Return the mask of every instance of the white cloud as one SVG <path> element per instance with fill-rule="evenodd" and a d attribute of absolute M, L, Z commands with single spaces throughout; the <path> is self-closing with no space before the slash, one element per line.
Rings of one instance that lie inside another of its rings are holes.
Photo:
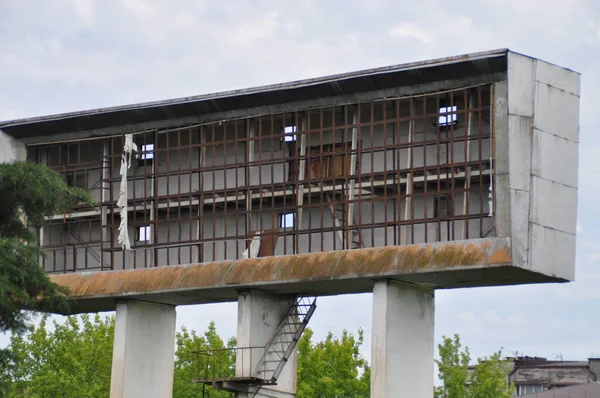
<path fill-rule="evenodd" d="M 389 32 L 390 37 L 394 39 L 404 39 L 408 38 L 417 40 L 427 44 L 432 42 L 435 38 L 436 35 L 434 31 L 425 27 L 416 25 L 412 23 L 402 23 L 402 24 L 390 27 Z"/>
<path fill-rule="evenodd" d="M 70 4 L 75 10 L 77 15 L 84 24 L 89 26 L 93 25 L 95 21 L 94 12 L 94 0 L 70 0 Z"/>

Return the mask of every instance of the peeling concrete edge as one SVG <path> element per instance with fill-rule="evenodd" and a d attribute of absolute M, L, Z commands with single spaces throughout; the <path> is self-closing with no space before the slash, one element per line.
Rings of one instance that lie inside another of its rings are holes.
<path fill-rule="evenodd" d="M 375 248 L 234 260 L 208 263 L 181 265 L 129 270 L 88 272 L 54 275 L 49 276 L 54 282 L 69 289 L 72 299 L 110 297 L 114 298 L 145 294 L 155 294 L 180 291 L 233 288 L 237 286 L 241 288 L 285 284 L 307 283 L 343 279 L 366 279 L 396 277 L 421 273 L 483 268 L 487 267 L 512 265 L 510 238 L 488 238 L 484 239 L 401 246 L 388 246 Z"/>

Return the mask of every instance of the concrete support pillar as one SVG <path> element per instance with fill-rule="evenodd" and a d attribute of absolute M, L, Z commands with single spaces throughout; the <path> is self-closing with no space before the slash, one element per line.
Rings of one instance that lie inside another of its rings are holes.
<path fill-rule="evenodd" d="M 382 281 L 375 284 L 373 298 L 371 396 L 381 398 L 424 398 L 433 396 L 434 362 L 434 291 L 393 281 Z"/>
<path fill-rule="evenodd" d="M 294 303 L 294 299 L 284 298 L 255 291 L 248 291 L 240 294 L 238 301 L 237 347 L 256 347 L 243 352 L 237 352 L 236 377 L 246 377 L 250 375 L 256 377 L 263 377 L 259 374 L 255 373 L 256 367 L 259 363 L 264 353 L 263 347 L 270 342 L 275 335 L 277 328 L 286 317 L 290 308 Z M 277 385 L 262 387 L 254 397 L 254 391 L 249 393 L 243 392 L 236 393 L 236 398 L 257 397 L 295 397 L 296 387 L 297 353 L 294 353 L 287 362 L 277 381 Z"/>
<path fill-rule="evenodd" d="M 111 398 L 167 398 L 172 397 L 176 322 L 176 310 L 174 306 L 131 301 L 125 301 L 117 305 L 111 381 Z"/>

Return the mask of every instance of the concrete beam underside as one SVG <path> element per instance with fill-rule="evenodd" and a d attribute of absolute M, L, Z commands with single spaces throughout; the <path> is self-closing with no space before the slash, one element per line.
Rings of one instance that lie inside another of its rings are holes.
<path fill-rule="evenodd" d="M 50 275 L 52 281 L 69 289 L 74 305 L 72 309 L 73 313 L 107 311 L 115 310 L 117 299 L 123 298 L 175 305 L 188 305 L 221 302 L 236 302 L 241 290 L 255 289 L 274 294 L 321 296 L 372 292 L 374 281 L 392 279 L 439 288 L 453 288 L 531 283 L 565 282 L 565 280 L 513 266 L 509 238 L 489 238 L 477 240 L 375 248 L 245 259 L 199 264 L 182 265 L 120 271 L 82 272 Z"/>
<path fill-rule="evenodd" d="M 433 290 L 391 281 L 382 281 L 375 284 L 373 292 L 373 299 L 371 396 L 385 398 L 407 398 L 420 397 L 425 398 L 433 396 L 434 363 L 434 294 Z"/>
<path fill-rule="evenodd" d="M 116 309 L 116 314 L 111 381 L 110 398 L 167 398 L 172 397 L 175 345 L 176 319 L 176 310 L 174 306 L 131 301 L 118 302 Z"/>

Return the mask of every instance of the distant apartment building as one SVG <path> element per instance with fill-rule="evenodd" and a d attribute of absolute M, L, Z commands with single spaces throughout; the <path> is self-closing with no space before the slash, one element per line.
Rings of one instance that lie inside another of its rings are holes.
<path fill-rule="evenodd" d="M 520 356 L 513 358 L 506 358 L 512 361 L 512 369 L 508 376 L 510 382 L 516 386 L 516 395 L 518 396 L 550 390 L 553 390 L 568 386 L 588 384 L 593 382 L 600 381 L 600 358 L 591 358 L 586 361 L 551 360 L 541 357 Z"/>
<path fill-rule="evenodd" d="M 593 383 L 581 384 L 559 388 L 531 394 L 526 394 L 526 398 L 600 398 L 600 382 L 591 382 Z"/>

